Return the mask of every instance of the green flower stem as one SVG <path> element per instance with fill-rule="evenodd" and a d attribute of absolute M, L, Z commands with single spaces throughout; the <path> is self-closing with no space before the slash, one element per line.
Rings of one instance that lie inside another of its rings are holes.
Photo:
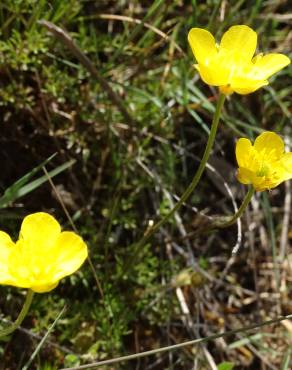
<path fill-rule="evenodd" d="M 236 222 L 238 218 L 240 218 L 245 210 L 251 199 L 254 194 L 255 190 L 254 190 L 253 186 L 251 186 L 248 191 L 239 209 L 238 210 L 228 221 L 221 224 L 215 225 L 219 228 L 225 228 L 230 226 Z"/>
<path fill-rule="evenodd" d="M 211 152 L 215 139 L 219 121 L 221 112 L 225 99 L 225 95 L 220 92 L 217 103 L 216 108 L 213 119 L 210 132 L 205 150 L 201 161 L 198 169 L 194 176 L 192 181 L 179 200 L 173 208 L 159 221 L 146 231 L 146 232 L 140 241 L 136 245 L 133 255 L 123 272 L 127 271 L 128 267 L 135 262 L 137 257 L 141 251 L 141 249 L 158 229 L 167 222 L 189 197 L 194 190 L 200 180 L 205 168 Z"/>
<path fill-rule="evenodd" d="M 28 290 L 27 292 L 26 299 L 19 315 L 16 320 L 11 326 L 0 331 L 0 337 L 3 337 L 8 335 L 15 331 L 21 324 L 26 316 L 29 310 L 33 297 L 34 293 L 32 290 Z"/>

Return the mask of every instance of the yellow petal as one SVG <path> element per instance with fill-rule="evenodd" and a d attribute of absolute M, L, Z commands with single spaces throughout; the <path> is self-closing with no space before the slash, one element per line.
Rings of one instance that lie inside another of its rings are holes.
<path fill-rule="evenodd" d="M 240 56 L 242 61 L 246 61 L 251 60 L 254 54 L 256 49 L 257 39 L 257 34 L 249 27 L 245 25 L 239 25 L 230 27 L 228 31 L 224 33 L 220 43 L 219 52 L 221 52 L 221 50 L 226 51 L 229 53 L 232 53 L 237 56 L 241 55 Z"/>
<path fill-rule="evenodd" d="M 83 263 L 87 257 L 88 253 L 86 245 L 82 238 L 73 232 L 62 232 L 59 237 L 56 243 L 55 248 L 55 265 L 54 269 L 55 271 L 52 277 L 55 281 L 60 279 L 75 272 Z"/>
<path fill-rule="evenodd" d="M 237 162 L 239 167 L 247 167 L 249 166 L 250 158 L 250 154 L 252 149 L 252 145 L 249 139 L 243 138 L 241 138 L 237 141 L 236 146 L 236 156 Z"/>
<path fill-rule="evenodd" d="M 2 231 L 0 231 L 0 254 L 2 249 L 5 250 L 3 249 L 11 248 L 14 244 L 9 235 L 6 233 Z"/>
<path fill-rule="evenodd" d="M 238 76 L 234 75 L 232 79 L 230 85 L 232 90 L 237 93 L 243 95 L 245 95 L 253 92 L 257 90 L 263 86 L 268 85 L 268 81 L 264 80 L 254 80 L 250 78 L 247 77 L 249 76 Z"/>
<path fill-rule="evenodd" d="M 208 64 L 208 61 L 214 57 L 217 53 L 216 45 L 215 44 L 215 40 L 212 34 L 205 29 L 197 28 L 192 28 L 189 32 L 188 36 L 188 40 L 191 47 L 193 53 L 198 63 Z"/>
<path fill-rule="evenodd" d="M 291 179 L 292 177 L 292 154 L 290 151 L 289 153 L 285 153 L 282 158 L 282 162 L 285 170 L 285 180 Z"/>
<path fill-rule="evenodd" d="M 240 167 L 238 170 L 237 175 L 237 180 L 243 184 L 251 184 L 253 181 L 253 173 L 249 170 L 245 168 Z"/>
<path fill-rule="evenodd" d="M 18 240 L 15 244 L 9 256 L 8 265 L 9 272 L 12 277 L 13 275 L 13 282 L 11 285 L 23 288 L 29 288 L 30 284 L 30 278 L 32 274 L 30 270 L 32 266 L 35 267 L 35 263 L 31 263 L 33 258 L 35 257 L 35 253 L 30 250 L 28 251 L 24 248 L 24 244 L 25 244 L 23 240 Z"/>
<path fill-rule="evenodd" d="M 285 169 L 291 173 L 292 173 L 292 152 L 288 152 L 290 153 L 285 153 L 282 160 L 284 165 Z"/>
<path fill-rule="evenodd" d="M 286 66 L 290 64 L 290 59 L 285 55 L 276 53 L 272 53 L 261 57 L 255 57 L 254 60 L 254 65 L 251 72 L 254 77 L 254 78 L 263 80 L 267 79 L 272 75 L 280 70 Z"/>
<path fill-rule="evenodd" d="M 252 184 L 255 190 L 258 191 L 262 191 L 269 190 L 274 187 L 278 185 L 279 184 L 275 184 L 275 186 L 269 186 L 269 185 L 268 181 L 264 180 L 266 179 L 262 177 L 255 177 L 253 180 Z"/>
<path fill-rule="evenodd" d="M 53 216 L 43 212 L 39 212 L 26 216 L 23 221 L 20 232 L 20 238 L 22 238 L 27 242 L 29 241 L 32 246 L 37 249 L 45 249 L 52 245 L 58 237 L 61 232 L 60 226 Z"/>
<path fill-rule="evenodd" d="M 222 62 L 217 58 L 209 62 L 208 66 L 204 64 L 200 64 L 196 67 L 199 72 L 201 77 L 204 82 L 210 85 L 217 86 L 223 86 L 228 84 L 230 71 L 229 70 L 224 63 L 220 63 Z"/>
<path fill-rule="evenodd" d="M 48 250 L 44 250 L 41 246 L 35 245 L 31 245 L 31 243 L 22 239 L 17 241 L 14 249 L 10 256 L 9 265 L 9 270 L 14 279 L 14 281 L 10 284 L 17 287 L 31 289 L 35 292 L 41 293 L 52 290 L 59 283 L 52 278 L 52 271 L 54 271 L 55 261 L 56 257 L 52 248 Z"/>
<path fill-rule="evenodd" d="M 281 157 L 284 152 L 284 143 L 280 136 L 279 136 L 273 132 L 267 131 L 258 136 L 255 141 L 254 143 L 254 147 L 256 151 L 261 152 L 259 151 L 264 151 L 266 152 L 268 156 L 279 157 Z M 272 159 L 275 160 L 275 158 Z"/>
<path fill-rule="evenodd" d="M 8 265 L 9 267 L 9 257 L 14 246 L 13 242 L 8 234 L 2 231 L 0 231 L 0 283 L 3 284 L 8 284 L 12 281 L 12 276 L 10 275 Z"/>
<path fill-rule="evenodd" d="M 48 283 L 38 284 L 30 286 L 30 289 L 37 293 L 43 293 L 48 292 L 54 289 L 58 284 L 58 282 L 52 284 Z"/>

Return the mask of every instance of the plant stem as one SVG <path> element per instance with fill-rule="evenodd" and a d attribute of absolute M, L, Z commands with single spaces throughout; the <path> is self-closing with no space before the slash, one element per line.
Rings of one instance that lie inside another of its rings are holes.
<path fill-rule="evenodd" d="M 20 313 L 16 320 L 11 326 L 0 331 L 0 337 L 3 337 L 8 335 L 15 331 L 21 324 L 26 316 L 29 310 L 33 297 L 34 293 L 32 290 L 28 290 L 27 293 L 25 301 Z"/>
<path fill-rule="evenodd" d="M 111 359 L 74 367 L 60 369 L 63 370 L 77 370 L 90 369 L 98 367 L 135 359 L 156 354 L 174 350 L 182 348 L 187 346 L 196 345 L 200 343 L 204 343 L 215 339 L 229 336 L 259 328 L 286 320 L 292 319 L 291 313 L 290 315 L 278 317 L 278 318 L 247 326 L 232 330 L 211 335 L 207 337 L 200 338 L 169 346 L 147 351 L 124 356 Z"/>
<path fill-rule="evenodd" d="M 255 190 L 254 190 L 253 186 L 251 186 L 248 191 L 240 207 L 236 213 L 226 222 L 221 224 L 216 225 L 216 227 L 221 228 L 225 228 L 230 226 L 235 223 L 237 219 L 241 217 L 241 216 L 245 210 L 251 199 L 254 194 Z"/>
<path fill-rule="evenodd" d="M 213 119 L 210 132 L 205 150 L 201 161 L 192 181 L 188 187 L 182 195 L 180 199 L 172 209 L 159 221 L 146 231 L 144 235 L 136 245 L 133 255 L 123 272 L 125 272 L 129 266 L 134 263 L 142 248 L 157 230 L 169 220 L 174 214 L 183 204 L 189 197 L 194 190 L 200 180 L 205 168 L 211 152 L 215 139 L 220 117 L 221 112 L 225 99 L 225 95 L 220 93 L 217 103 L 216 108 Z"/>
<path fill-rule="evenodd" d="M 29 359 L 25 366 L 22 367 L 22 370 L 28 370 L 33 361 L 38 354 L 43 345 L 59 320 L 63 314 L 66 308 L 66 306 L 64 306 L 56 318 L 53 323 L 48 329 L 44 336 L 41 340 L 32 354 Z"/>

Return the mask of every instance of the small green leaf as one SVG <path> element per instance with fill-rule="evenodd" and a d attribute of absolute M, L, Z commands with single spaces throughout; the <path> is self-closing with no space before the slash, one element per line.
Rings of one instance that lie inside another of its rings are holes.
<path fill-rule="evenodd" d="M 235 364 L 230 362 L 222 362 L 222 363 L 218 365 L 218 370 L 232 370 L 234 368 Z"/>
<path fill-rule="evenodd" d="M 3 195 L 0 199 L 0 208 L 7 206 L 7 204 L 11 202 L 15 199 L 18 198 L 17 194 L 19 190 L 20 189 L 44 166 L 54 158 L 56 154 L 54 154 L 48 158 L 39 165 L 34 168 L 29 172 L 25 175 L 19 179 L 8 188 L 6 190 Z"/>
<path fill-rule="evenodd" d="M 42 170 L 42 168 L 56 155 L 53 155 L 47 159 L 39 165 L 31 170 L 31 171 L 18 180 L 7 189 L 4 194 L 0 199 L 0 208 L 4 208 L 17 199 L 23 196 L 37 188 L 41 185 L 48 180 L 46 174 L 30 182 L 28 182 L 36 173 Z M 48 173 L 50 178 L 51 178 L 62 172 L 74 164 L 75 160 L 70 160 L 54 169 Z"/>

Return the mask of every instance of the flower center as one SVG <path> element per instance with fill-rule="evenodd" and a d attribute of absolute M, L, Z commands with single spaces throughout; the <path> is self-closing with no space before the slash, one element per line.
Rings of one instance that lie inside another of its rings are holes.
<path fill-rule="evenodd" d="M 268 176 L 269 172 L 269 168 L 266 164 L 262 164 L 259 170 L 257 171 L 256 172 L 256 176 L 261 177 Z"/>

